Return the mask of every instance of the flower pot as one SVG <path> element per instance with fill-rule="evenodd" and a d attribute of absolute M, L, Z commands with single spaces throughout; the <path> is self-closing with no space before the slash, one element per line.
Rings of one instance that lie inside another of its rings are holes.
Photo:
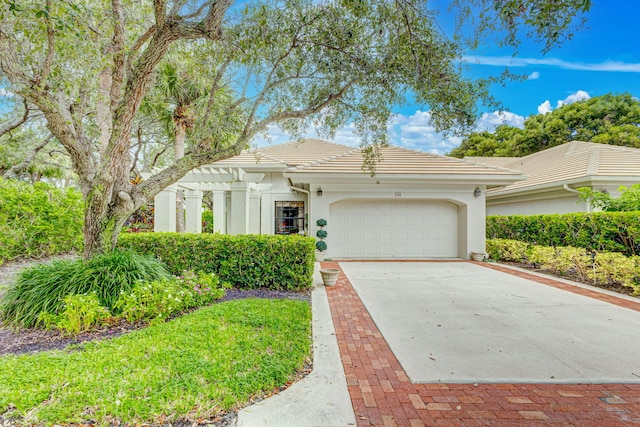
<path fill-rule="evenodd" d="M 325 252 L 315 251 L 315 257 L 316 261 L 321 262 L 325 260 Z"/>
<path fill-rule="evenodd" d="M 471 252 L 471 257 L 473 261 L 483 261 L 485 258 L 486 257 L 486 253 L 480 252 Z"/>
<path fill-rule="evenodd" d="M 320 272 L 321 275 L 325 286 L 334 286 L 337 280 L 340 270 L 336 269 L 321 269 Z"/>

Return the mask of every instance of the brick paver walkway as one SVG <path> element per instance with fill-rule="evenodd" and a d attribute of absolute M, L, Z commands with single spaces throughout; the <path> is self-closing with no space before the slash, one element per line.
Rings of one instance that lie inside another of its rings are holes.
<path fill-rule="evenodd" d="M 348 386 L 358 426 L 550 426 L 604 427 L 623 426 L 640 426 L 640 384 L 412 384 L 345 275 L 341 271 L 336 287 L 326 288 Z M 528 278 L 549 285 L 561 287 L 568 286 L 560 282 L 529 274 Z M 614 297 L 615 303 L 639 310 L 639 304 Z M 324 262 L 322 268 L 340 268 L 337 262 Z M 589 295 L 590 291 L 571 290 Z M 515 271 L 505 268 L 509 274 Z"/>

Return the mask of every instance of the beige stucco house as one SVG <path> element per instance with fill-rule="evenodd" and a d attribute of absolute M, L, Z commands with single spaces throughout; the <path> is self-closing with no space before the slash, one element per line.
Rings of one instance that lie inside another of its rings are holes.
<path fill-rule="evenodd" d="M 202 191 L 213 191 L 215 232 L 234 234 L 256 233 L 271 234 L 307 233 L 314 236 L 318 228 L 315 224 L 320 217 L 327 220 L 327 256 L 336 259 L 353 259 L 469 258 L 471 252 L 482 252 L 485 248 L 485 196 L 487 189 L 508 186 L 524 178 L 520 173 L 503 168 L 391 146 L 383 149 L 374 176 L 362 169 L 363 159 L 360 149 L 315 139 L 307 139 L 302 141 L 266 147 L 244 152 L 238 156 L 193 170 L 178 183 L 159 194 L 155 200 L 155 231 L 175 231 L 175 191 L 184 188 L 187 205 L 187 231 L 200 233 Z"/>
<path fill-rule="evenodd" d="M 466 157 L 467 160 L 521 172 L 527 178 L 501 187 L 488 188 L 486 197 L 487 215 L 504 215 L 519 214 L 526 215 L 551 213 L 588 212 L 592 210 L 589 203 L 579 199 L 577 188 L 588 187 L 598 191 L 606 191 L 613 196 L 617 196 L 619 187 L 640 183 L 640 149 L 586 142 L 574 141 L 523 157 L 516 158 L 496 157 Z"/>

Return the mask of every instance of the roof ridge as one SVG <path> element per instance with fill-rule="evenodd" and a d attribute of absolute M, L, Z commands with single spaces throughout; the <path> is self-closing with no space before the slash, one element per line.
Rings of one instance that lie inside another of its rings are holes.
<path fill-rule="evenodd" d="M 281 148 L 287 145 L 299 145 L 303 144 L 307 142 L 319 142 L 325 144 L 344 147 L 348 148 L 352 148 L 352 147 L 344 144 L 340 144 L 332 141 L 328 141 L 323 139 L 317 138 L 302 138 L 298 139 L 290 140 L 286 142 L 262 147 L 262 149 L 277 148 Z"/>
<path fill-rule="evenodd" d="M 598 175 L 599 169 L 600 156 L 600 152 L 602 147 L 597 147 L 593 146 L 589 151 L 589 157 L 588 164 L 586 170 L 586 176 L 594 175 Z"/>
<path fill-rule="evenodd" d="M 483 163 L 466 159 L 452 158 L 453 159 L 465 161 L 465 162 L 479 166 L 486 166 L 503 171 L 508 172 L 522 174 L 522 171 L 517 170 L 515 169 L 511 169 L 503 166 L 493 165 L 487 163 Z"/>
<path fill-rule="evenodd" d="M 320 159 L 309 162 L 296 166 L 295 169 L 302 169 L 311 166 L 323 163 L 343 157 L 345 157 L 348 155 L 356 154 L 359 151 L 361 154 L 361 148 L 350 147 L 351 149 L 346 151 L 342 153 L 336 154 Z M 343 145 L 341 144 L 335 144 L 338 145 Z"/>

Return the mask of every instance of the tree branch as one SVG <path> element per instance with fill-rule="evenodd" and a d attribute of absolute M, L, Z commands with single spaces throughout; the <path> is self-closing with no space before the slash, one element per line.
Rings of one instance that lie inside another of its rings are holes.
<path fill-rule="evenodd" d="M 39 81 L 41 85 L 45 85 L 53 63 L 55 50 L 55 40 L 54 31 L 53 27 L 51 23 L 50 15 L 52 7 L 51 0 L 46 0 L 46 9 L 47 45 L 47 52 L 45 60 L 42 66 L 41 71 L 39 77 Z"/>
<path fill-rule="evenodd" d="M 165 188 L 183 177 L 192 170 L 203 165 L 216 162 L 233 156 L 239 154 L 248 142 L 248 138 L 241 137 L 232 145 L 214 152 L 196 153 L 191 153 L 154 175 L 139 184 L 133 188 L 133 198 L 135 207 L 138 208 Z"/>
<path fill-rule="evenodd" d="M 110 106 L 112 116 L 121 97 L 125 74 L 125 22 L 123 6 L 121 0 L 112 0 L 112 10 L 114 26 L 114 31 L 112 40 L 113 44 L 113 67 L 111 73 Z"/>
<path fill-rule="evenodd" d="M 222 21 L 226 12 L 233 2 L 232 0 L 214 0 L 205 18 L 202 22 L 201 26 L 205 37 L 215 40 L 220 38 L 221 34 L 221 27 Z"/>
<path fill-rule="evenodd" d="M 343 97 L 351 87 L 355 85 L 356 81 L 355 80 L 346 84 L 341 90 L 336 93 L 329 94 L 325 99 L 315 105 L 299 110 L 284 111 L 273 115 L 257 123 L 252 130 L 245 129 L 243 135 L 249 138 L 258 133 L 259 132 L 266 130 L 269 125 L 276 122 L 289 119 L 298 119 L 307 117 L 311 115 L 316 114 L 332 103 Z"/>
<path fill-rule="evenodd" d="M 166 19 L 166 2 L 163 0 L 154 0 L 153 3 L 154 9 L 155 23 L 156 27 L 161 28 L 165 25 Z"/>
<path fill-rule="evenodd" d="M 4 173 L 4 177 L 8 179 L 12 179 L 16 178 L 18 174 L 29 167 L 38 153 L 40 151 L 54 138 L 53 134 L 49 134 L 47 138 L 35 147 L 32 152 L 27 157 L 27 158 L 20 163 L 11 167 L 11 168 Z"/>
<path fill-rule="evenodd" d="M 10 132 L 17 128 L 23 124 L 28 120 L 30 112 L 26 99 L 22 98 L 24 110 L 24 112 L 21 118 L 10 120 L 4 123 L 0 124 L 0 138 L 5 134 Z"/>

